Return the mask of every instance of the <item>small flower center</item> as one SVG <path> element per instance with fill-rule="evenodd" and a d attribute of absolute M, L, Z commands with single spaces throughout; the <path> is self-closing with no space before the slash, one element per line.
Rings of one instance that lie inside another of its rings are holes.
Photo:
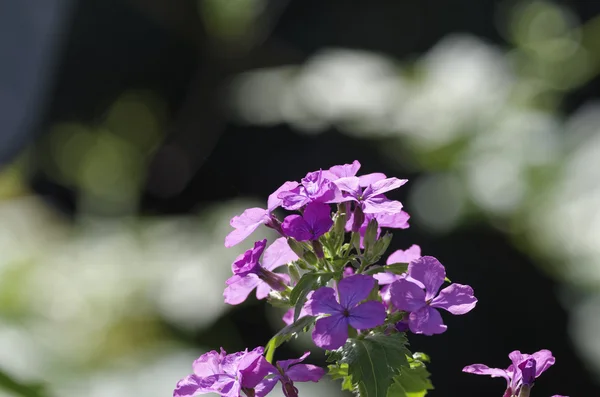
<path fill-rule="evenodd" d="M 344 309 L 343 314 L 344 317 L 349 317 L 349 313 L 350 314 L 348 309 Z"/>

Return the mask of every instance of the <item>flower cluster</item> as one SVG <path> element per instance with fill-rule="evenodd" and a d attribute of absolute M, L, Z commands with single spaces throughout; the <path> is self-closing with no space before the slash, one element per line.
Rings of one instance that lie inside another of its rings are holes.
<path fill-rule="evenodd" d="M 358 160 L 354 162 L 308 173 L 300 182 L 287 181 L 268 197 L 266 208 L 250 208 L 231 220 L 232 231 L 225 239 L 225 247 L 233 247 L 262 226 L 275 230 L 280 236 L 268 246 L 266 239 L 255 242 L 254 246 L 236 258 L 232 266 L 232 276 L 225 282 L 224 301 L 232 305 L 241 304 L 256 288 L 256 298 L 288 309 L 282 320 L 288 325 L 277 333 L 265 347 L 227 355 L 224 350 L 206 353 L 193 363 L 194 373 L 180 381 L 174 393 L 174 397 L 193 396 L 212 392 L 230 397 L 267 395 L 279 381 L 286 397 L 298 396 L 294 382 L 319 381 L 327 372 L 335 379 L 342 377 L 344 388 L 363 394 L 385 394 L 389 390 L 407 387 L 401 382 L 411 378 L 411 387 L 422 387 L 422 395 L 431 387 L 423 353 L 411 354 L 406 347 L 406 332 L 428 335 L 440 334 L 447 330 L 439 309 L 458 315 L 467 314 L 478 302 L 470 285 L 452 283 L 442 289 L 447 280 L 445 267 L 433 256 L 422 256 L 418 245 L 394 252 L 382 261 L 392 237 L 385 229 L 407 229 L 409 216 L 398 201 L 385 196 L 408 181 L 376 173 L 357 176 L 361 166 Z M 330 356 L 328 370 L 312 365 L 300 363 L 309 353 L 297 359 L 272 362 L 275 349 L 282 343 L 312 328 L 312 340 Z M 530 380 L 531 369 L 515 366 L 505 371 L 511 396 Z M 372 351 L 384 352 L 385 363 L 378 370 L 368 354 Z M 533 364 L 533 372 L 544 370 L 549 364 L 540 360 Z M 365 379 L 362 375 L 367 370 L 377 379 Z M 407 371 L 415 373 L 404 377 L 400 376 Z M 283 219 L 278 214 L 283 211 L 288 211 Z M 477 371 L 484 371 L 482 366 L 476 366 Z"/>

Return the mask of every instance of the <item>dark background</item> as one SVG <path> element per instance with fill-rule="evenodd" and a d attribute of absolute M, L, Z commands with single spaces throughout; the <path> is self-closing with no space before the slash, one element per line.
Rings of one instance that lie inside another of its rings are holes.
<path fill-rule="evenodd" d="M 95 124 L 124 89 L 150 89 L 166 100 L 168 109 L 163 142 L 152 154 L 140 201 L 140 213 L 148 215 L 185 214 L 223 200 L 247 196 L 266 198 L 281 182 L 300 178 L 308 171 L 359 159 L 365 172 L 381 172 L 411 180 L 420 174 L 407 165 L 402 173 L 382 160 L 375 141 L 352 138 L 333 129 L 316 136 L 298 134 L 290 126 L 262 127 L 242 126 L 228 121 L 223 89 L 235 74 L 251 68 L 301 63 L 321 48 L 344 47 L 378 52 L 399 59 L 411 59 L 427 50 L 448 33 L 467 32 L 501 45 L 505 43 L 497 27 L 497 12 L 509 3 L 487 0 L 417 1 L 337 1 L 293 0 L 279 6 L 270 1 L 266 7 L 274 13 L 260 23 L 269 27 L 249 50 L 210 38 L 192 2 L 95 0 L 69 1 L 6 1 L 0 7 L 1 44 L 7 45 L 0 68 L 0 161 L 9 165 L 26 147 L 34 150 L 28 166 L 28 181 L 33 191 L 68 218 L 76 216 L 76 189 L 57 182 L 45 172 L 44 159 L 50 149 L 42 139 L 54 123 L 68 121 Z M 479 302 L 476 310 L 464 317 L 444 316 L 449 331 L 436 337 L 410 336 L 412 350 L 426 352 L 433 358 L 430 367 L 436 389 L 431 396 L 501 396 L 503 382 L 461 373 L 462 367 L 475 362 L 503 368 L 508 365 L 507 353 L 516 349 L 530 353 L 546 347 L 557 357 L 557 364 L 537 383 L 532 395 L 543 397 L 559 393 L 572 396 L 599 396 L 600 388 L 575 352 L 567 334 L 567 314 L 556 298 L 557 283 L 539 271 L 528 256 L 516 250 L 507 237 L 482 220 L 474 219 L 448 235 L 432 235 L 413 221 L 411 228 L 394 236 L 393 248 L 403 248 L 418 242 L 424 252 L 438 257 L 448 268 L 450 278 L 474 286 Z M 221 337 L 223 320 L 191 338 L 172 325 L 164 325 L 185 342 L 211 345 L 228 344 L 232 349 L 264 344 L 274 331 L 263 324 L 264 308 L 259 303 L 233 309 L 228 315 L 244 337 L 241 341 L 226 341 Z M 560 110 L 566 113 L 598 95 L 598 79 L 567 95 Z M 564 1 L 584 22 L 600 13 L 600 3 L 593 1 Z M 122 216 L 119 210 L 106 210 L 101 216 Z M 407 197 L 402 191 L 394 197 L 402 201 Z"/>

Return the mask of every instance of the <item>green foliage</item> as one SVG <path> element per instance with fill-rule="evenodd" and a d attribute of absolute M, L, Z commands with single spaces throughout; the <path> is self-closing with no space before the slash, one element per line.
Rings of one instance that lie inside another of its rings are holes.
<path fill-rule="evenodd" d="M 348 374 L 348 364 L 342 364 L 340 365 L 329 365 L 328 368 L 329 370 L 328 375 L 334 380 L 342 379 L 342 390 L 354 391 L 354 387 L 352 383 L 352 378 Z"/>
<path fill-rule="evenodd" d="M 328 272 L 317 272 L 315 273 L 305 273 L 300 279 L 290 294 L 290 303 L 295 306 L 294 319 L 296 321 L 305 302 L 307 296 L 309 292 L 326 284 L 334 275 L 334 273 Z"/>
<path fill-rule="evenodd" d="M 432 390 L 433 386 L 429 378 L 430 375 L 423 362 L 416 359 L 409 359 L 409 366 L 403 366 L 401 369 L 399 374 L 394 377 L 394 382 L 389 389 L 387 397 L 422 397 L 426 395 L 428 390 Z M 420 355 L 429 358 L 421 353 L 416 353 Z"/>
<path fill-rule="evenodd" d="M 353 385 L 353 389 L 358 391 L 361 397 L 385 397 L 400 368 L 409 366 L 407 355 L 411 355 L 406 347 L 407 341 L 405 335 L 401 333 L 386 335 L 382 333 L 378 333 L 363 338 L 349 339 L 343 347 L 331 354 L 330 358 L 338 361 L 340 369 L 337 373 L 339 378 L 343 372 L 343 365 L 347 365 L 348 376 L 344 378 L 344 383 L 349 382 Z"/>
<path fill-rule="evenodd" d="M 4 390 L 12 395 L 26 397 L 44 397 L 48 395 L 40 384 L 27 384 L 16 380 L 6 373 L 0 370 L 0 390 Z"/>
<path fill-rule="evenodd" d="M 265 348 L 265 356 L 268 361 L 272 362 L 273 357 L 275 350 L 285 342 L 289 340 L 301 332 L 306 332 L 311 325 L 316 321 L 316 317 L 312 316 L 304 316 L 293 323 L 287 326 L 282 329 L 270 339 Z"/>

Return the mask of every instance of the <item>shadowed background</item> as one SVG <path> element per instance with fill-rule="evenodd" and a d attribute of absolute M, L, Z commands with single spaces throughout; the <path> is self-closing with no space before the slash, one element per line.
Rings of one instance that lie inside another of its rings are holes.
<path fill-rule="evenodd" d="M 231 351 L 265 344 L 282 325 L 281 313 L 252 298 L 236 308 L 223 304 L 222 293 L 232 260 L 255 240 L 226 250 L 222 244 L 230 218 L 248 207 L 263 206 L 267 196 L 285 180 L 298 180 L 309 171 L 359 160 L 365 173 L 379 172 L 410 180 L 393 198 L 401 200 L 412 217 L 410 229 L 396 233 L 391 248 L 404 250 L 414 243 L 441 260 L 452 280 L 473 286 L 480 303 L 466 316 L 443 316 L 449 331 L 435 337 L 410 336 L 412 350 L 430 354 L 435 396 L 501 396 L 505 381 L 460 373 L 464 366 L 475 362 L 506 368 L 510 351 L 552 350 L 558 362 L 537 383 L 531 396 L 592 396 L 600 394 L 600 175 L 600 107 L 598 103 L 600 63 L 600 5 L 592 1 L 417 1 L 215 0 L 193 1 L 139 0 L 24 0 L 0 3 L 0 161 L 0 396 L 168 396 L 199 354 L 222 346 Z M 325 363 L 307 336 L 277 350 L 282 359 L 313 349 L 312 362 Z M 298 386 L 304 396 L 342 396 L 334 382 Z M 259 229 L 252 237 L 274 237 L 265 229 Z"/>

